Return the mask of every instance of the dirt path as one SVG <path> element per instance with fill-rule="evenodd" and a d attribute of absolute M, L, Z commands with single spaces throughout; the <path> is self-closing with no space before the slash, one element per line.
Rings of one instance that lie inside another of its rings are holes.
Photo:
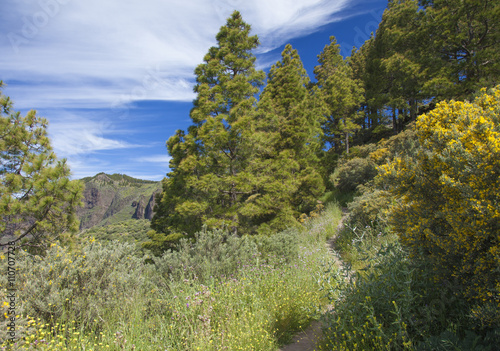
<path fill-rule="evenodd" d="M 321 325 L 320 321 L 315 321 L 305 330 L 297 334 L 293 339 L 292 343 L 289 344 L 280 349 L 280 351 L 311 351 L 315 350 L 316 343 L 320 340 L 322 334 Z"/>
<path fill-rule="evenodd" d="M 295 335 L 291 343 L 283 347 L 278 351 L 312 351 L 316 350 L 316 344 L 322 338 L 321 322 L 315 321 L 305 330 Z M 337 265 L 341 266 L 341 261 L 336 251 L 334 250 L 335 244 L 336 235 L 327 241 L 326 245 L 328 250 Z M 344 226 L 343 222 L 347 215 L 347 209 L 343 209 L 343 215 L 336 229 L 336 233 L 338 233 L 342 230 Z M 333 306 L 327 306 L 328 310 Z"/>

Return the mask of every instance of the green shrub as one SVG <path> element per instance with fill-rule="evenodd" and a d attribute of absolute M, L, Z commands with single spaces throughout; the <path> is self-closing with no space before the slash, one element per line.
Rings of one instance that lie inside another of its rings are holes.
<path fill-rule="evenodd" d="M 262 235 L 254 238 L 260 252 L 264 258 L 271 257 L 277 257 L 285 259 L 287 262 L 297 258 L 299 250 L 299 237 L 301 233 L 296 229 L 290 229 L 268 236 Z"/>
<path fill-rule="evenodd" d="M 435 335 L 425 339 L 425 341 L 418 343 L 416 349 L 418 351 L 493 351 L 497 350 L 498 340 L 498 334 L 496 337 L 492 335 L 485 338 L 471 331 L 467 331 L 464 338 L 459 338 L 454 332 L 446 331 L 438 335 Z"/>
<path fill-rule="evenodd" d="M 343 157 L 347 157 L 348 159 L 359 158 L 368 158 L 371 153 L 375 151 L 378 147 L 376 143 L 368 143 L 370 144 L 353 146 L 350 150 L 349 154 L 344 155 Z"/>
<path fill-rule="evenodd" d="M 240 266 L 252 262 L 254 258 L 258 256 L 257 246 L 251 237 L 245 236 L 241 238 L 224 230 L 208 230 L 206 228 L 195 234 L 194 239 L 181 239 L 176 251 L 171 250 L 166 252 L 160 257 L 155 257 L 153 260 L 158 271 L 164 277 L 175 280 L 195 277 L 201 281 L 206 282 L 222 276 L 228 276 L 236 272 Z"/>
<path fill-rule="evenodd" d="M 116 242 L 106 245 L 91 241 L 83 248 L 81 253 L 71 253 L 66 249 L 54 244 L 46 251 L 45 256 L 32 256 L 21 250 L 17 251 L 16 263 L 17 273 L 17 286 L 18 302 L 30 317 L 40 318 L 46 322 L 52 324 L 61 319 L 73 321 L 84 329 L 93 325 L 105 323 L 104 311 L 121 310 L 123 301 L 132 298 L 131 289 L 137 291 L 146 284 L 145 279 L 147 269 L 139 258 L 134 255 L 135 251 L 134 245 Z M 3 274 L 1 280 L 2 286 L 7 286 Z M 2 270 L 4 267 L 4 260 L 2 260 Z"/>
<path fill-rule="evenodd" d="M 333 298 L 334 312 L 325 316 L 325 339 L 322 346 L 329 350 L 396 350 L 411 349 L 412 343 L 409 334 L 409 320 L 417 298 L 410 289 L 414 277 L 411 269 L 400 247 L 393 245 L 380 250 L 376 258 L 377 262 L 363 273 L 356 273 L 348 272 L 343 282 L 339 286 Z"/>
<path fill-rule="evenodd" d="M 436 278 L 446 282 L 452 276 L 465 297 L 480 304 L 487 302 L 497 304 L 500 300 L 500 212 L 499 208 L 500 198 L 500 87 L 488 91 L 482 90 L 480 96 L 473 102 L 442 102 L 431 112 L 418 118 L 415 129 L 421 148 L 417 153 L 395 158 L 392 162 L 380 168 L 379 183 L 383 183 L 400 201 L 391 209 L 391 224 L 401 241 L 411 252 L 413 259 L 430 262 Z M 495 325 L 500 326 L 500 313 L 497 313 Z"/>
<path fill-rule="evenodd" d="M 336 272 L 331 276 L 329 281 L 340 281 L 340 285 L 329 292 L 334 305 L 333 314 L 326 315 L 325 341 L 321 346 L 327 350 L 375 349 L 399 350 L 403 349 L 432 350 L 488 350 L 488 345 L 500 345 L 500 330 L 491 327 L 497 312 L 496 306 L 492 304 L 486 309 L 484 304 L 477 307 L 460 297 L 460 288 L 451 276 L 447 281 L 436 281 L 429 263 L 415 263 L 399 243 L 396 235 L 384 230 L 371 228 L 351 228 L 347 226 L 342 232 L 336 243 L 346 263 L 343 281 Z M 351 267 L 357 270 L 352 272 Z"/>
<path fill-rule="evenodd" d="M 352 192 L 356 189 L 358 185 L 364 184 L 374 178 L 377 174 L 376 164 L 368 158 L 354 158 L 337 167 L 330 178 L 331 181 L 340 192 Z"/>
<path fill-rule="evenodd" d="M 352 202 L 348 204 L 348 210 L 349 216 L 347 222 L 353 227 L 361 227 L 372 226 L 385 227 L 387 223 L 387 213 L 393 201 L 393 196 L 388 191 L 377 189 L 364 187 L 360 187 L 361 194 L 354 198 Z"/>
<path fill-rule="evenodd" d="M 116 240 L 120 242 L 135 244 L 137 249 L 137 253 L 140 257 L 145 253 L 141 245 L 149 239 L 147 233 L 150 229 L 150 221 L 145 219 L 130 219 L 128 220 L 104 226 L 97 226 L 86 230 L 80 233 L 80 238 L 90 238 L 94 237 L 98 242 L 111 242 Z"/>

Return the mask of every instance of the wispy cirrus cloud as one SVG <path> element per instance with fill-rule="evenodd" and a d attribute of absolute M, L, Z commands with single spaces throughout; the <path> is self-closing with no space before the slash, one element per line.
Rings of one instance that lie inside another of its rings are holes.
<path fill-rule="evenodd" d="M 260 51 L 268 51 L 284 43 L 291 38 L 307 34 L 335 19 L 335 15 L 348 4 L 349 0 L 258 0 L 254 1 L 232 0 L 207 1 L 203 0 L 178 1 L 150 0 L 146 2 L 111 0 L 47 0 L 29 1 L 5 0 L 0 17 L 0 78 L 11 84 L 12 94 L 24 107 L 35 106 L 39 108 L 49 105 L 80 107 L 99 107 L 138 100 L 165 100 L 188 101 L 193 99 L 193 69 L 201 62 L 208 48 L 215 43 L 215 34 L 234 9 L 240 10 L 247 22 L 252 24 L 254 33 L 260 36 L 262 44 Z"/>
<path fill-rule="evenodd" d="M 168 165 L 172 157 L 167 155 L 161 154 L 159 155 L 153 155 L 137 158 L 136 157 L 135 161 L 139 162 L 156 163 Z"/>
<path fill-rule="evenodd" d="M 51 143 L 56 153 L 60 157 L 70 157 L 76 155 L 89 155 L 99 151 L 130 148 L 139 146 L 112 137 L 112 135 L 117 133 L 113 131 L 111 122 L 107 120 L 96 121 L 89 119 L 85 119 L 75 115 L 67 113 L 62 114 L 53 118 L 49 126 L 49 130 L 51 137 Z"/>

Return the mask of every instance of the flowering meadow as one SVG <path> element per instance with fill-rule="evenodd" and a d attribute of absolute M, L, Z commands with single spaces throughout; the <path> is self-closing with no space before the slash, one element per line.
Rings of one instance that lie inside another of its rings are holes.
<path fill-rule="evenodd" d="M 2 342 L 1 350 L 236 350 L 275 350 L 290 340 L 295 333 L 307 327 L 311 321 L 319 317 L 327 300 L 319 272 L 332 265 L 324 243 L 327 237 L 333 235 L 341 214 L 340 208 L 331 206 L 320 218 L 306 220 L 303 230 L 292 230 L 266 237 L 236 237 L 223 232 L 203 231 L 197 234 L 197 240 L 182 242 L 178 251 L 169 252 L 161 257 L 142 257 L 134 244 L 116 242 L 103 244 L 92 239 L 85 239 L 80 248 L 71 251 L 54 243 L 42 257 L 17 250 L 17 299 L 16 343 Z M 1 338 L 6 341 L 6 302 L 2 306 Z M 6 268 L 6 258 L 1 256 L 2 269 Z M 6 290 L 2 290 L 2 301 L 6 301 Z"/>

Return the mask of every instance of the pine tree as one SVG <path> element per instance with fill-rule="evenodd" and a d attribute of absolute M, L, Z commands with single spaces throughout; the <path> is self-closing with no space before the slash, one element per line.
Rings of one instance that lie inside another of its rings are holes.
<path fill-rule="evenodd" d="M 348 153 L 349 151 L 349 140 L 356 131 L 360 129 L 358 112 L 363 101 L 363 90 L 362 83 L 354 78 L 352 70 L 347 61 L 343 59 L 340 53 L 340 46 L 336 43 L 336 39 L 332 36 L 330 39 L 330 44 L 325 47 L 323 51 L 318 57 L 319 65 L 315 67 L 314 71 L 321 94 L 325 102 L 328 107 L 327 118 L 323 125 L 324 139 L 327 145 L 337 154 L 341 153 L 343 149 Z"/>
<path fill-rule="evenodd" d="M 245 201 L 245 205 L 240 212 L 246 220 L 250 231 L 255 227 L 257 232 L 263 233 L 280 230 L 299 224 L 297 220 L 301 213 L 312 211 L 317 204 L 317 199 L 325 191 L 319 168 L 318 154 L 321 147 L 321 123 L 322 119 L 321 102 L 310 89 L 310 81 L 296 50 L 288 44 L 282 53 L 282 59 L 272 66 L 268 75 L 268 82 L 260 97 L 253 136 L 255 154 L 249 169 L 252 174 L 252 182 L 254 189 L 252 196 Z"/>
<path fill-rule="evenodd" d="M 371 69 L 372 79 L 375 83 L 370 94 L 378 102 L 378 109 L 391 111 L 392 127 L 395 133 L 402 131 L 405 124 L 416 119 L 419 107 L 423 106 L 426 99 L 423 90 L 423 85 L 427 78 L 428 70 L 424 67 L 428 62 L 429 51 L 425 44 L 426 39 L 421 29 L 423 18 L 423 13 L 419 7 L 417 0 L 391 1 L 390 0 L 378 29 L 371 49 L 370 58 L 373 62 Z"/>
<path fill-rule="evenodd" d="M 428 52 L 433 53 L 426 67 L 429 71 L 430 78 L 425 87 L 429 95 L 434 96 L 440 101 L 446 99 L 472 99 L 474 94 L 484 87 L 493 87 L 500 82 L 500 16 L 500 2 L 496 0 L 465 0 L 461 1 L 449 0 L 421 0 L 420 5 L 424 8 L 425 16 L 421 26 L 421 30 L 426 40 L 424 44 Z"/>
<path fill-rule="evenodd" d="M 13 241 L 17 245 L 43 246 L 47 241 L 57 239 L 66 232 L 72 233 L 78 229 L 78 221 L 75 213 L 76 207 L 81 204 L 82 186 L 79 181 L 69 181 L 70 171 L 65 160 L 58 160 L 52 150 L 47 133 L 48 121 L 38 116 L 34 110 L 29 111 L 25 117 L 18 112 L 11 112 L 12 104 L 9 98 L 0 93 L 0 227 L 1 239 L 0 246 L 4 246 Z"/>
<path fill-rule="evenodd" d="M 360 109 L 360 123 L 362 128 L 356 137 L 355 142 L 361 144 L 369 142 L 375 142 L 391 134 L 389 129 L 386 125 L 386 115 L 384 112 L 384 94 L 381 88 L 382 84 L 381 80 L 379 60 L 374 57 L 374 50 L 375 38 L 372 32 L 371 37 L 358 49 L 353 48 L 351 55 L 348 59 L 348 63 L 352 70 L 354 80 L 359 82 L 364 93 Z"/>
<path fill-rule="evenodd" d="M 252 152 L 249 142 L 249 135 L 252 129 L 251 113 L 256 104 L 256 96 L 264 78 L 264 73 L 255 69 L 255 57 L 251 51 L 257 47 L 259 42 L 257 36 L 250 36 L 250 26 L 243 21 L 239 12 L 235 11 L 216 36 L 217 46 L 210 48 L 202 63 L 195 70 L 197 84 L 194 89 L 197 94 L 190 116 L 193 122 L 186 133 L 179 131 L 167 141 L 168 150 L 172 158 L 170 165 L 172 171 L 164 182 L 164 187 L 152 226 L 157 231 L 177 238 L 182 235 L 192 235 L 205 224 L 210 228 L 219 227 L 227 227 L 233 232 L 238 232 L 239 225 L 238 211 L 242 203 L 252 192 L 249 180 L 250 174 L 246 171 Z"/>

